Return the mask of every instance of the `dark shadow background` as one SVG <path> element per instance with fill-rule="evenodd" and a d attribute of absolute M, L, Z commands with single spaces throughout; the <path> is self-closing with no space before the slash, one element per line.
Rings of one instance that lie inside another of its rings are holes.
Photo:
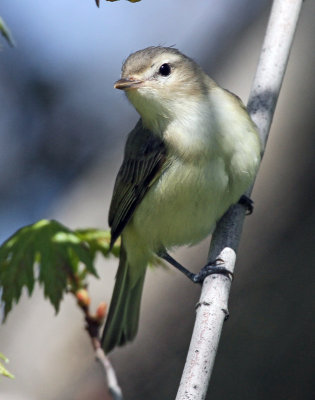
<path fill-rule="evenodd" d="M 0 14 L 10 27 L 19 46 L 11 50 L 4 42 L 0 54 L 0 240 L 4 240 L 18 228 L 41 218 L 54 218 L 71 227 L 107 226 L 107 213 L 115 176 L 120 163 L 126 135 L 138 118 L 120 92 L 112 90 L 113 82 L 118 78 L 122 61 L 131 52 L 153 44 L 174 45 L 198 61 L 218 83 L 241 96 L 246 101 L 257 63 L 269 12 L 270 1 L 230 0 L 195 3 L 187 0 L 131 3 L 126 1 L 103 3 L 99 11 L 92 1 L 49 0 L 45 2 L 12 0 L 1 6 Z M 314 2 L 305 1 L 284 83 L 277 107 L 266 152 L 254 190 L 255 212 L 246 220 L 230 300 L 230 320 L 225 324 L 207 399 L 289 400 L 312 399 L 314 395 L 312 359 L 314 330 L 312 314 L 314 286 L 314 114 L 313 110 L 314 98 Z M 10 370 L 17 376 L 14 381 L 1 379 L 0 397 L 7 400 L 43 399 L 88 400 L 106 398 L 106 388 L 100 368 L 94 361 L 88 338 L 83 329 L 83 320 L 72 299 L 65 299 L 56 319 L 50 304 L 43 301 L 42 290 L 38 287 L 31 299 L 26 296 L 0 329 L 0 351 L 10 358 Z M 139 334 L 133 344 L 113 352 L 112 357 L 126 400 L 175 398 L 194 322 L 194 305 L 198 300 L 200 290 L 174 271 L 158 270 L 148 272 L 143 301 Z M 90 281 L 94 307 L 103 299 L 109 302 L 117 263 L 99 261 L 100 281 Z M 198 246 L 178 252 L 176 257 L 196 272 L 205 261 L 209 240 Z"/>

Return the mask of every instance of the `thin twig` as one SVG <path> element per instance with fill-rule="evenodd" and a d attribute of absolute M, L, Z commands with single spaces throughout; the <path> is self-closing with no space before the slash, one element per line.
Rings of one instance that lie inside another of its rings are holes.
<path fill-rule="evenodd" d="M 107 383 L 109 393 L 111 394 L 113 400 L 123 400 L 123 395 L 116 376 L 115 371 L 111 363 L 108 358 L 105 354 L 102 348 L 99 337 L 99 331 L 102 324 L 94 317 L 89 316 L 91 315 L 86 315 L 86 320 L 87 324 L 86 329 L 90 335 L 92 345 L 95 351 L 95 357 L 98 362 L 102 365 L 105 375 Z"/>
<path fill-rule="evenodd" d="M 262 143 L 265 148 L 274 112 L 284 75 L 298 19 L 302 4 L 302 0 L 274 0 L 261 54 L 248 103 L 248 109 L 252 118 L 257 125 L 260 133 Z M 196 320 L 188 354 L 176 399 L 177 400 L 201 400 L 205 398 L 224 321 L 226 319 L 228 299 L 231 283 L 229 279 L 223 276 L 211 275 L 205 279 L 196 315 Z M 244 207 L 235 204 L 222 218 L 215 231 L 212 238 L 208 259 L 213 260 L 219 258 L 223 260 L 227 269 L 233 272 L 236 257 L 236 253 L 240 239 L 245 214 Z"/>
<path fill-rule="evenodd" d="M 95 315 L 91 315 L 89 308 L 90 299 L 86 289 L 71 292 L 77 298 L 77 302 L 85 317 L 86 325 L 86 330 L 90 337 L 92 346 L 95 352 L 95 359 L 102 365 L 105 375 L 109 392 L 111 395 L 113 400 L 123 400 L 123 395 L 116 376 L 114 368 L 103 350 L 100 341 L 100 329 L 102 326 L 105 315 L 106 306 L 103 302 L 99 305 Z"/>
<path fill-rule="evenodd" d="M 123 397 L 121 389 L 119 386 L 114 369 L 109 360 L 106 356 L 101 346 L 100 346 L 96 349 L 95 354 L 97 361 L 99 361 L 103 367 L 107 380 L 108 389 L 110 393 L 112 396 L 113 400 L 123 400 Z"/>

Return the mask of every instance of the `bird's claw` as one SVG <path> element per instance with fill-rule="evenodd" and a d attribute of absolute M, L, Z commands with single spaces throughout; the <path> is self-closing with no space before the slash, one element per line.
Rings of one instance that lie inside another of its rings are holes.
<path fill-rule="evenodd" d="M 193 280 L 195 283 L 199 283 L 201 284 L 207 276 L 215 274 L 220 274 L 225 276 L 232 280 L 233 278 L 233 273 L 227 269 L 223 266 L 220 266 L 220 264 L 224 264 L 224 261 L 221 259 L 217 259 L 217 260 L 210 262 L 204 267 L 200 270 L 200 272 L 194 275 Z"/>

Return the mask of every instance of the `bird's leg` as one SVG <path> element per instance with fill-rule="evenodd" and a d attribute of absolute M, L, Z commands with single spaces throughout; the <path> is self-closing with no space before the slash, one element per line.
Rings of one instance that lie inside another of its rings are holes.
<path fill-rule="evenodd" d="M 246 215 L 249 215 L 253 213 L 254 207 L 254 203 L 252 199 L 246 195 L 242 195 L 239 200 L 238 203 L 242 205 L 246 210 Z"/>
<path fill-rule="evenodd" d="M 212 262 L 209 262 L 206 266 L 201 269 L 199 273 L 195 274 L 191 272 L 184 267 L 168 254 L 166 250 L 163 249 L 158 252 L 157 255 L 172 265 L 187 276 L 193 283 L 202 283 L 205 278 L 209 275 L 216 274 L 220 274 L 232 278 L 234 274 L 228 270 L 225 267 L 217 265 L 224 262 L 220 258 Z"/>
<path fill-rule="evenodd" d="M 196 282 L 194 280 L 195 274 L 191 272 L 184 267 L 179 263 L 164 250 L 159 250 L 161 251 L 157 252 L 157 255 L 169 263 L 183 273 L 191 280 L 194 282 Z"/>

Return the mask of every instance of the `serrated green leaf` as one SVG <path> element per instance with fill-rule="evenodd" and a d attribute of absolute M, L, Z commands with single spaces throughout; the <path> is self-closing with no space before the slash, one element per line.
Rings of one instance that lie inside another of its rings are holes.
<path fill-rule="evenodd" d="M 14 378 L 14 375 L 9 372 L 4 366 L 2 362 L 0 362 L 0 375 L 2 375 L 8 377 L 12 379 Z M 0 354 L 0 358 L 6 363 L 10 362 L 9 361 L 1 352 Z"/>
<path fill-rule="evenodd" d="M 102 252 L 103 256 L 107 258 L 112 254 L 117 257 L 119 257 L 120 247 L 120 240 L 117 240 L 112 249 L 110 251 L 110 240 L 111 236 L 109 231 L 95 229 L 93 228 L 89 228 L 85 229 L 79 229 L 74 231 L 81 239 L 89 244 L 92 253 L 94 258 L 97 251 Z"/>
<path fill-rule="evenodd" d="M 53 220 L 42 220 L 34 224 L 23 227 L 8 239 L 0 248 L 0 288 L 2 291 L 2 301 L 4 304 L 4 313 L 6 318 L 14 303 L 19 301 L 24 286 L 28 289 L 28 293 L 31 294 L 35 285 L 34 267 L 38 264 L 39 271 L 38 280 L 44 288 L 44 296 L 48 297 L 57 312 L 64 293 L 67 289 L 67 284 L 70 277 L 77 275 L 79 262 L 83 263 L 87 272 L 97 276 L 93 263 L 93 258 L 87 243 L 69 229 L 58 222 Z"/>

